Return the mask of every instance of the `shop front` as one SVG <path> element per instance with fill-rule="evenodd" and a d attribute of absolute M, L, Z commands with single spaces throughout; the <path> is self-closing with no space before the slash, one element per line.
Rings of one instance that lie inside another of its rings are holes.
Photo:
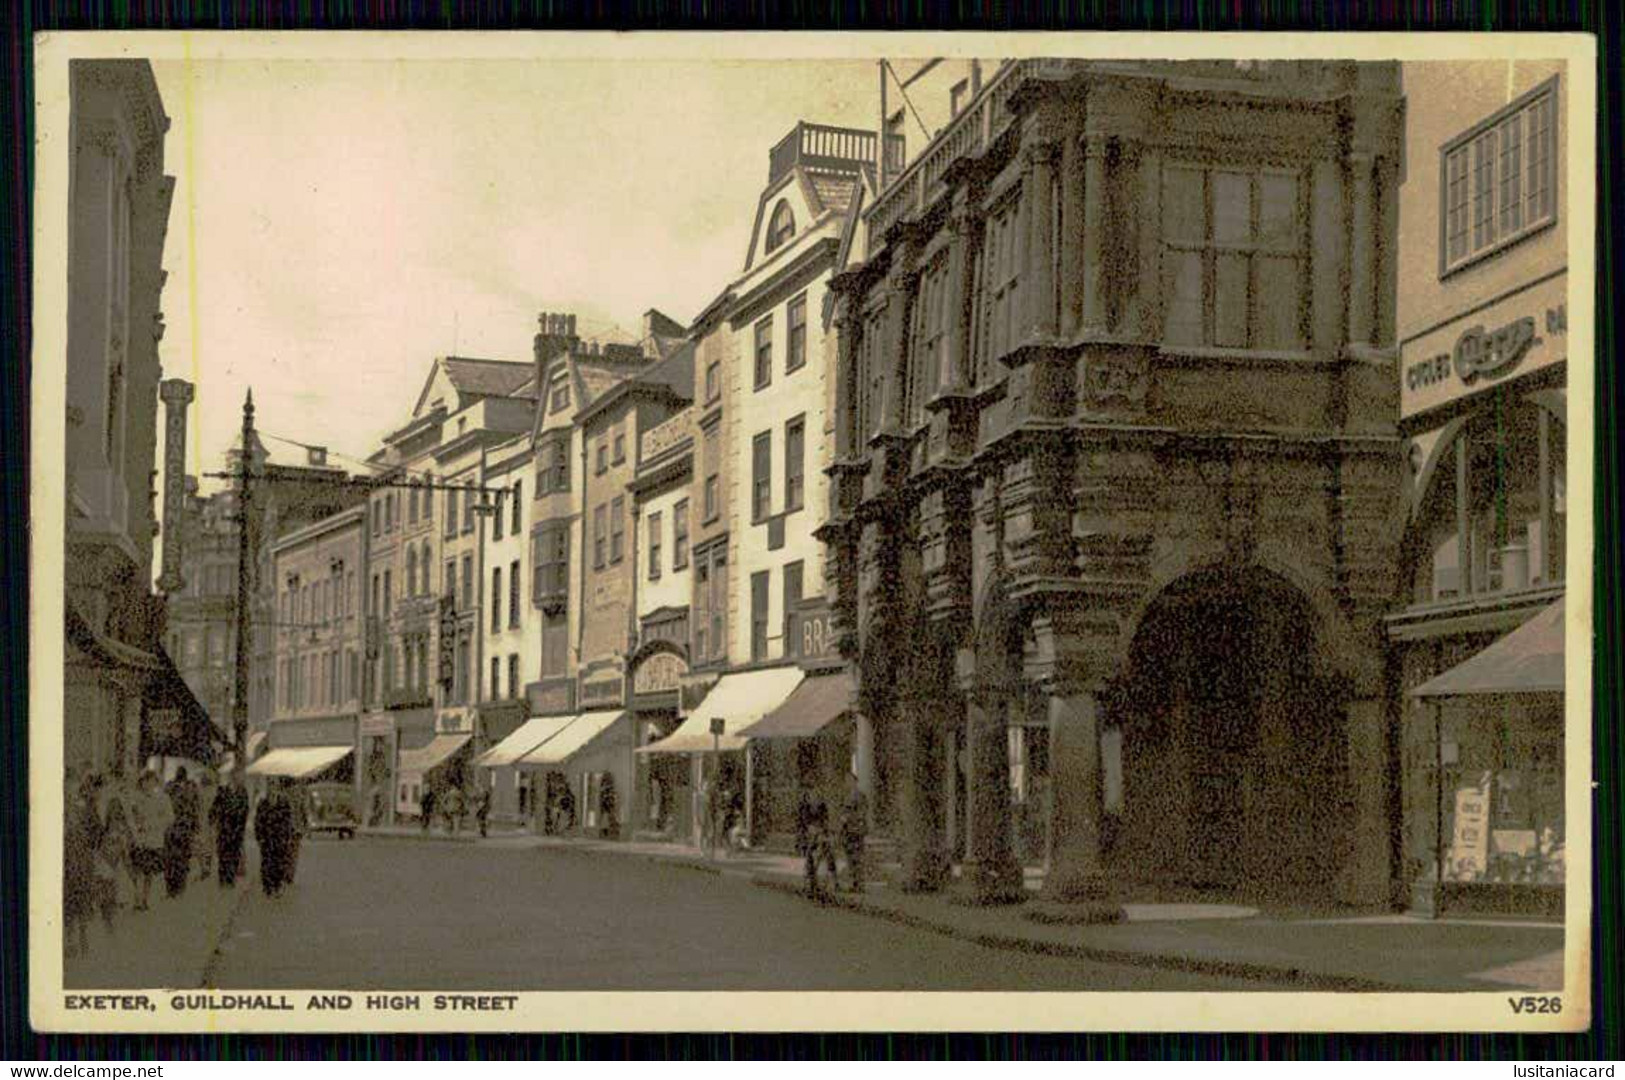
<path fill-rule="evenodd" d="M 743 824 L 747 835 L 751 835 L 751 800 L 746 796 L 753 786 L 753 765 L 744 731 L 781 707 L 803 681 L 803 670 L 795 665 L 730 672 L 722 676 L 668 737 L 637 747 L 637 756 L 672 756 L 688 773 L 688 841 L 699 846 L 705 842 L 706 802 L 714 789 L 720 804 L 737 803 L 746 816 Z"/>
<path fill-rule="evenodd" d="M 1561 915 L 1564 871 L 1564 705 L 1561 646 L 1567 531 L 1566 275 L 1560 271 L 1535 277 L 1488 304 L 1481 303 L 1402 345 L 1401 409 L 1410 463 L 1410 518 L 1402 568 L 1403 605 L 1386 619 L 1399 691 L 1395 705 L 1401 731 L 1403 858 L 1400 870 L 1412 910 L 1431 915 L 1473 912 Z"/>
<path fill-rule="evenodd" d="M 638 650 L 631 661 L 631 710 L 635 745 L 639 748 L 661 741 L 674 732 L 680 723 L 683 682 L 690 671 L 685 649 L 673 642 L 657 638 Z M 669 839 L 684 832 L 689 783 L 686 761 L 669 755 L 634 754 L 634 789 L 630 812 L 633 838 Z"/>
<path fill-rule="evenodd" d="M 623 797 L 632 785 L 633 731 L 630 712 L 619 708 L 581 713 L 567 719 L 552 735 L 518 759 L 514 766 L 526 776 L 542 832 L 550 834 L 576 834 L 608 839 L 622 838 L 625 812 Z"/>
<path fill-rule="evenodd" d="M 385 710 L 363 713 L 358 722 L 357 808 L 362 824 L 370 828 L 393 824 L 396 804 L 391 794 L 395 789 L 396 733 L 393 715 Z"/>
<path fill-rule="evenodd" d="M 856 680 L 843 664 L 820 671 L 811 670 L 780 707 L 742 732 L 748 742 L 750 788 L 746 795 L 750 813 L 749 835 L 753 846 L 786 851 L 794 849 L 797 810 L 803 791 L 816 791 L 830 808 L 839 808 L 846 797 L 849 776 L 855 775 Z"/>
<path fill-rule="evenodd" d="M 398 787 L 410 794 L 409 805 L 397 806 L 398 812 L 416 815 L 421 821 L 423 796 L 432 790 L 439 797 L 454 790 L 463 794 L 466 809 L 472 813 L 472 771 L 469 767 L 472 734 L 468 732 L 436 733 L 427 743 L 418 746 L 401 748 L 398 758 Z"/>
<path fill-rule="evenodd" d="M 574 715 L 532 717 L 486 752 L 473 760 L 475 768 L 484 772 L 483 781 L 492 793 L 491 821 L 500 824 L 524 824 L 541 826 L 535 821 L 536 809 L 531 773 L 518 767 L 521 759 L 558 734 L 575 720 Z"/>

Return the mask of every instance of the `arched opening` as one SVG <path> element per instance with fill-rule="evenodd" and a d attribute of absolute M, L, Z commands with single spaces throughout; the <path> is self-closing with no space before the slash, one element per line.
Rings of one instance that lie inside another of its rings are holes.
<path fill-rule="evenodd" d="M 1108 863 L 1125 876 L 1170 881 L 1252 895 L 1329 896 L 1349 849 L 1350 788 L 1347 780 L 1343 704 L 1336 682 L 1315 669 L 1319 619 L 1302 593 L 1273 573 L 1251 568 L 1201 570 L 1175 581 L 1152 603 L 1131 643 L 1128 668 L 1114 707 L 1120 751 L 1120 792 L 1106 792 Z"/>
<path fill-rule="evenodd" d="M 794 214 L 787 200 L 782 200 L 777 203 L 771 217 L 766 243 L 766 252 L 771 253 L 791 240 L 795 232 Z"/>

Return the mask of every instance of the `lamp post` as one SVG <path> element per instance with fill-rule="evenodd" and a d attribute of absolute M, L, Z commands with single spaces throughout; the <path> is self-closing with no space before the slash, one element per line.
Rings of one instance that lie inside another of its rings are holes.
<path fill-rule="evenodd" d="M 726 722 L 723 717 L 711 717 L 709 726 L 713 739 L 713 758 L 712 783 L 707 802 L 714 802 L 720 806 L 720 791 L 716 788 L 720 781 L 720 737 L 725 730 Z M 719 837 L 716 835 L 719 824 L 709 805 L 705 809 L 708 818 L 711 835 L 711 858 L 715 859 Z"/>

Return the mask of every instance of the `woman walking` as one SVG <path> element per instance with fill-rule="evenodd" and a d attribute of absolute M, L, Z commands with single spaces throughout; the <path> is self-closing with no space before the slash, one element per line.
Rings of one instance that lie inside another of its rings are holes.
<path fill-rule="evenodd" d="M 101 840 L 101 827 L 94 800 L 94 776 L 86 776 L 70 793 L 70 801 L 65 810 L 63 889 L 65 951 L 69 957 L 88 953 L 88 923 L 97 905 L 95 864 Z"/>
<path fill-rule="evenodd" d="M 133 842 L 130 858 L 136 893 L 135 911 L 148 911 L 153 878 L 163 872 L 165 839 L 174 822 L 174 812 L 169 798 L 161 788 L 157 774 L 149 769 L 143 773 L 130 808 L 132 812 Z"/>

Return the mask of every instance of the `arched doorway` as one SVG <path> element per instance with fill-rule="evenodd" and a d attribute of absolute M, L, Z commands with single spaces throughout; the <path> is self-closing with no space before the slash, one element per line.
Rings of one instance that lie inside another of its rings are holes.
<path fill-rule="evenodd" d="M 1317 671 L 1318 620 L 1306 597 L 1286 581 L 1260 568 L 1215 568 L 1189 574 L 1170 585 L 1147 610 L 1133 639 L 1120 706 L 1123 805 L 1110 858 L 1119 873 L 1253 895 L 1330 896 L 1340 867 L 1348 857 L 1350 811 L 1343 698 L 1336 681 Z"/>

